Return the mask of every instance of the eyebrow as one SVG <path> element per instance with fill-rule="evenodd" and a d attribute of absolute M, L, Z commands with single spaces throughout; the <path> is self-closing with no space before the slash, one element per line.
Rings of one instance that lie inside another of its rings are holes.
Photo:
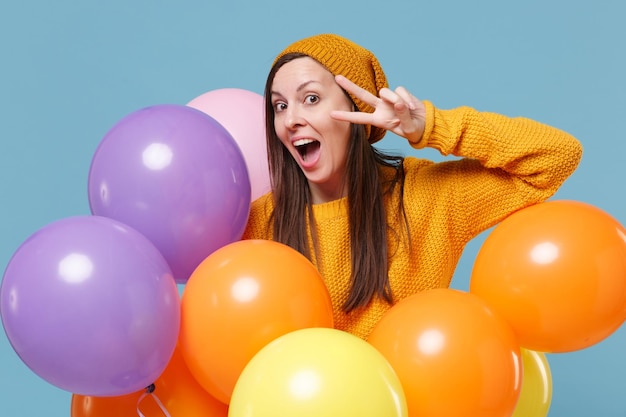
<path fill-rule="evenodd" d="M 310 84 L 315 83 L 321 84 L 322 83 L 316 80 L 310 80 L 302 83 L 296 88 L 296 91 L 299 92 L 305 88 Z M 277 92 L 272 90 L 271 93 L 271 95 L 281 95 L 281 94 Z"/>

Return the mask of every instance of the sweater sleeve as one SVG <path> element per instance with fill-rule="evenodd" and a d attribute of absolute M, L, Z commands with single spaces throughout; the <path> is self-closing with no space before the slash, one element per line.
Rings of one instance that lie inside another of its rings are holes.
<path fill-rule="evenodd" d="M 526 118 L 512 118 L 493 113 L 479 112 L 467 106 L 443 111 L 425 101 L 427 113 L 425 131 L 420 142 L 411 144 L 414 148 L 432 147 L 445 156 L 450 155 L 460 157 L 456 160 L 434 164 L 428 168 L 447 199 L 451 207 L 461 207 L 463 211 L 455 213 L 454 217 L 458 223 L 455 227 L 461 228 L 469 239 L 500 221 L 514 211 L 545 200 L 552 196 L 577 167 L 582 156 L 582 147 L 574 137 L 563 131 Z"/>

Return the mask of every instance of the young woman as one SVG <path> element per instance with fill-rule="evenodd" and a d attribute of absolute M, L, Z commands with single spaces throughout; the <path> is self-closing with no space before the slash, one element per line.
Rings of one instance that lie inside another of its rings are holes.
<path fill-rule="evenodd" d="M 291 246 L 310 258 L 322 275 L 332 297 L 336 327 L 366 339 L 382 315 L 398 300 L 427 289 L 448 287 L 464 247 L 471 239 L 517 210 L 542 201 L 552 196 L 578 165 L 582 152 L 579 142 L 567 133 L 525 118 L 511 118 L 466 107 L 443 111 L 427 101 L 420 101 L 402 87 L 390 90 L 379 62 L 371 52 L 345 38 L 331 34 L 321 34 L 297 41 L 278 55 L 268 75 L 265 91 L 268 155 L 273 190 L 252 203 L 245 239 L 271 239 Z M 443 154 L 460 157 L 437 163 L 424 159 L 387 155 L 371 145 L 381 139 L 387 130 L 407 139 L 413 148 L 433 147 Z"/>

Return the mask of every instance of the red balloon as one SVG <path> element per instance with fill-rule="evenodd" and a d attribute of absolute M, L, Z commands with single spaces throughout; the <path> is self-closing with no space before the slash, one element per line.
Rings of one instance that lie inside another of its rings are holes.
<path fill-rule="evenodd" d="M 619 328 L 626 318 L 626 231 L 622 225 L 601 209 L 582 202 L 559 200 L 543 203 L 520 210 L 503 221 L 488 235 L 477 256 L 470 280 L 470 292 L 484 299 L 511 324 L 522 346 L 531 350 L 556 353 L 580 350 L 598 343 Z"/>
<path fill-rule="evenodd" d="M 192 274 L 183 292 L 181 332 L 179 337 L 184 358 L 194 376 L 207 391 L 222 402 L 229 403 L 236 382 L 246 364 L 264 346 L 278 337 L 295 330 L 316 327 L 333 327 L 333 320 L 331 299 L 320 274 L 309 260 L 297 251 L 281 243 L 263 240 L 243 240 L 223 247 L 206 258 Z"/>
<path fill-rule="evenodd" d="M 520 347 L 510 326 L 490 309 L 484 301 L 472 294 L 451 289 L 433 289 L 405 298 L 388 310 L 370 334 L 368 341 L 386 357 L 398 375 L 404 389 L 410 416 L 439 417 L 495 417 L 510 416 L 514 411 L 521 389 L 521 358 Z"/>

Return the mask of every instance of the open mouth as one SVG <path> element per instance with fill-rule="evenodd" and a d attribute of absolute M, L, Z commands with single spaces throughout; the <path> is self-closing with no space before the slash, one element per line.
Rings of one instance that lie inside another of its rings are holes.
<path fill-rule="evenodd" d="M 313 155 L 317 154 L 320 148 L 320 142 L 312 139 L 301 139 L 293 143 L 296 149 L 300 155 L 303 161 L 307 161 L 307 159 Z"/>

